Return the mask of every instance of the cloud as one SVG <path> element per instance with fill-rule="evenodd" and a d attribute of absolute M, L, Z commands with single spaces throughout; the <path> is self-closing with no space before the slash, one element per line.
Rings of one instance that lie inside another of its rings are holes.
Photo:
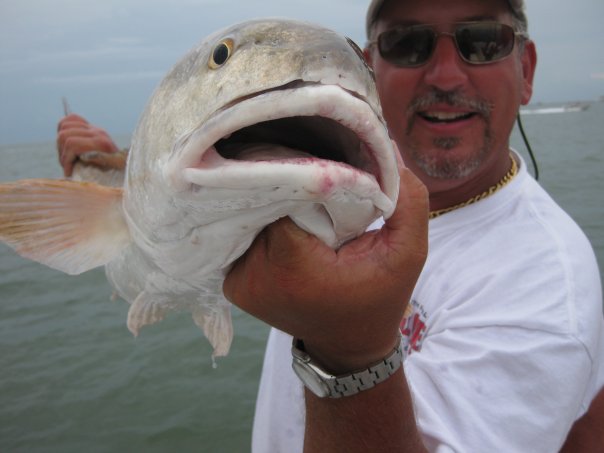
<path fill-rule="evenodd" d="M 20 71 L 33 72 L 43 68 L 47 71 L 52 67 L 65 67 L 70 64 L 89 65 L 105 61 L 114 64 L 123 60 L 130 63 L 134 60 L 139 61 L 148 60 L 152 58 L 159 59 L 170 56 L 172 52 L 163 47 L 141 44 L 137 38 L 123 37 L 125 38 L 111 38 L 104 43 L 86 48 L 45 51 L 35 50 L 29 50 L 18 56 L 8 55 L 0 51 L 0 75 L 14 73 Z"/>
<path fill-rule="evenodd" d="M 604 72 L 600 73 L 593 73 L 590 75 L 591 79 L 602 80 L 604 80 Z"/>
<path fill-rule="evenodd" d="M 86 75 L 60 76 L 55 77 L 51 76 L 42 77 L 35 79 L 33 83 L 47 85 L 60 85 L 67 84 L 74 85 L 97 84 L 111 84 L 151 79 L 159 79 L 164 76 L 165 71 L 143 71 L 119 73 L 94 74 Z"/>
<path fill-rule="evenodd" d="M 166 51 L 158 46 L 153 46 L 141 44 L 134 38 L 112 38 L 103 43 L 84 48 L 47 51 L 30 51 L 20 55 L 19 61 L 26 61 L 29 63 L 38 63 L 61 60 L 80 59 L 87 58 L 85 59 L 95 60 L 99 58 L 132 58 L 137 57 L 142 58 L 156 55 Z"/>

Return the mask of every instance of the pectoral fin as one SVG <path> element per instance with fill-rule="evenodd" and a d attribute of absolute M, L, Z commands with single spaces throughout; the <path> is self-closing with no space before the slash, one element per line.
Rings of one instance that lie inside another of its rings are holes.
<path fill-rule="evenodd" d="M 164 319 L 167 311 L 167 307 L 164 300 L 158 296 L 154 296 L 143 291 L 135 300 L 130 307 L 128 314 L 127 323 L 128 328 L 135 337 L 138 336 L 140 329 L 145 326 L 154 324 Z"/>
<path fill-rule="evenodd" d="M 129 232 L 124 219 L 121 205 L 122 190 L 89 183 L 61 180 L 33 179 L 4 184 L 0 184 L 0 239 L 16 250 L 22 256 L 70 274 L 78 274 L 107 263 L 117 256 L 130 240 Z"/>
<path fill-rule="evenodd" d="M 210 306 L 201 305 L 192 311 L 192 317 L 197 326 L 201 328 L 209 341 L 213 348 L 213 357 L 217 357 L 226 356 L 229 352 L 233 336 L 233 329 L 231 315 L 230 304 L 223 303 L 218 305 Z"/>

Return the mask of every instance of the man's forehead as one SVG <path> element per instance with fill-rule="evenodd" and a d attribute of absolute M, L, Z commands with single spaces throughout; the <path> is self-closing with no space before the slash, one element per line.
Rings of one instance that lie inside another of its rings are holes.
<path fill-rule="evenodd" d="M 407 3 L 412 3 L 412 1 L 398 0 L 372 0 L 367 11 L 366 22 L 366 31 L 368 38 L 372 28 L 376 22 L 377 18 L 384 19 L 380 14 L 382 10 L 386 5 L 390 8 Z M 524 0 L 501 0 L 502 4 L 507 7 L 510 12 L 526 27 L 527 23 L 524 11 Z M 474 18 L 470 16 L 457 18 L 459 20 L 481 20 L 478 18 Z M 492 7 L 492 2 L 481 2 L 479 3 L 487 7 L 487 10 Z M 427 5 L 431 2 L 422 1 L 417 4 L 423 5 Z M 492 20 L 496 17 L 491 17 L 486 20 Z M 403 21 L 399 18 L 398 22 Z"/>

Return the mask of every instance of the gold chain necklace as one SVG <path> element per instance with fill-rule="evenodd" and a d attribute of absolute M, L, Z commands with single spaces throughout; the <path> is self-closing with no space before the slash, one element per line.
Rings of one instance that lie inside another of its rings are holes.
<path fill-rule="evenodd" d="M 438 210 L 429 212 L 429 219 L 435 218 L 452 211 L 475 203 L 495 193 L 508 184 L 518 173 L 518 167 L 514 158 L 510 155 L 512 165 L 510 169 L 497 184 L 492 186 L 482 193 L 473 197 L 466 201 L 456 205 Z"/>

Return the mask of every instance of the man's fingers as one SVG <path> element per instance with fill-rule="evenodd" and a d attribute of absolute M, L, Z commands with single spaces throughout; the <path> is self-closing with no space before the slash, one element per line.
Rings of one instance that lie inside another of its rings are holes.
<path fill-rule="evenodd" d="M 287 287 L 295 285 L 301 274 L 305 273 L 304 269 L 313 269 L 316 262 L 317 256 L 314 252 L 316 247 L 323 247 L 326 253 L 336 254 L 316 238 L 300 228 L 288 217 L 279 220 L 268 226 L 261 232 L 247 251 L 233 266 L 226 277 L 223 287 L 224 295 L 243 309 L 255 315 L 256 307 L 249 306 L 255 298 L 258 304 L 261 298 L 257 293 L 261 293 L 267 289 L 257 284 L 261 282 L 266 286 L 269 280 L 272 284 Z"/>
<path fill-rule="evenodd" d="M 428 191 L 421 181 L 409 170 L 405 168 L 399 168 L 401 182 L 397 206 L 392 216 L 386 220 L 383 232 L 387 235 L 386 239 L 391 248 L 401 253 L 394 254 L 402 257 L 414 257 L 424 260 L 428 247 L 428 222 L 429 204 Z"/>
<path fill-rule="evenodd" d="M 392 229 L 399 230 L 403 228 L 409 228 L 421 231 L 427 228 L 427 223 L 429 207 L 428 191 L 421 181 L 407 168 L 401 168 L 399 172 L 400 178 L 400 184 L 399 195 L 395 211 L 391 217 L 385 222 L 388 227 Z"/>
<path fill-rule="evenodd" d="M 76 114 L 69 114 L 61 119 L 58 124 L 57 128 L 58 132 L 67 127 L 78 125 L 85 125 L 89 124 L 86 119 Z"/>
<path fill-rule="evenodd" d="M 74 147 L 74 140 L 80 138 L 94 138 L 95 134 L 93 130 L 86 126 L 78 125 L 67 127 L 60 130 L 57 136 L 57 148 L 60 152 L 69 145 Z"/>
<path fill-rule="evenodd" d="M 73 167 L 76 159 L 75 157 L 71 158 L 66 155 L 65 158 L 62 154 L 60 160 L 64 173 L 64 177 L 68 177 L 72 176 L 73 171 Z"/>
<path fill-rule="evenodd" d="M 94 137 L 80 136 L 76 137 L 70 137 L 67 139 L 65 141 L 61 151 L 66 152 L 74 156 L 78 156 L 86 152 L 92 151 L 101 150 L 102 145 L 101 141 Z"/>
<path fill-rule="evenodd" d="M 400 181 L 399 194 L 395 211 L 391 217 L 386 222 L 386 227 L 395 231 L 402 231 L 402 236 L 404 236 L 406 227 L 411 231 L 416 231 L 420 236 L 424 236 L 424 229 L 427 233 L 427 221 L 429 210 L 429 195 L 427 189 L 424 185 L 410 170 L 406 168 L 399 151 L 396 142 L 392 141 L 396 154 L 397 165 Z"/>
<path fill-rule="evenodd" d="M 291 256 L 290 252 L 296 249 L 300 241 L 304 241 L 308 239 L 310 235 L 305 231 L 300 228 L 288 217 L 284 217 L 268 226 L 266 231 L 267 237 L 267 247 L 272 259 L 279 261 L 285 261 Z"/>
<path fill-rule="evenodd" d="M 244 255 L 234 262 L 223 283 L 223 293 L 227 300 L 237 304 L 245 311 L 244 300 L 240 297 L 240 293 L 246 294 L 247 290 L 246 285 L 244 285 L 245 277 L 245 272 L 247 268 L 245 261 L 252 252 L 253 244 Z"/>
<path fill-rule="evenodd" d="M 99 148 L 99 141 L 94 138 L 83 136 L 85 137 L 70 137 L 64 140 L 59 147 L 59 152 L 60 156 L 59 159 L 63 167 L 65 176 L 71 176 L 73 170 L 73 166 L 79 155 Z"/>
<path fill-rule="evenodd" d="M 337 256 L 335 251 L 315 236 L 298 227 L 290 218 L 286 217 L 281 219 L 267 227 L 267 240 L 266 244 L 267 258 L 275 267 L 283 271 L 280 275 L 289 275 L 288 279 L 296 280 L 299 276 L 298 272 L 306 270 L 310 274 L 316 271 L 317 266 L 325 267 L 334 265 Z"/>

